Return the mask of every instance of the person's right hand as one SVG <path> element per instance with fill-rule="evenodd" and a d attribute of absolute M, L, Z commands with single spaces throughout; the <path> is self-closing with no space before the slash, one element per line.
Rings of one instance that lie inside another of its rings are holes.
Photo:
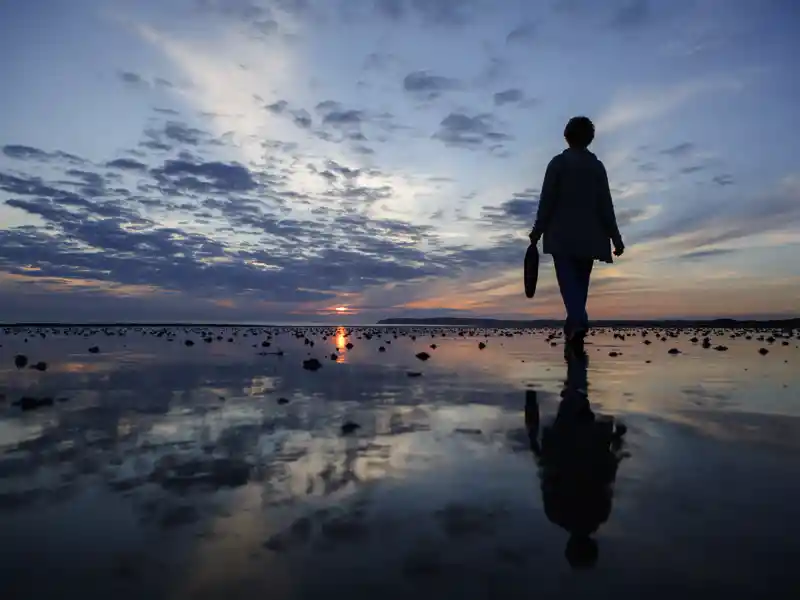
<path fill-rule="evenodd" d="M 624 248 L 625 250 L 624 244 L 620 243 L 620 244 L 614 246 L 614 255 L 618 257 L 620 257 L 624 252 Z"/>

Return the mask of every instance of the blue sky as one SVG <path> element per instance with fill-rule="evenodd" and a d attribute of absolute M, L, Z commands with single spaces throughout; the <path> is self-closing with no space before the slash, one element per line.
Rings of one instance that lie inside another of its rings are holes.
<path fill-rule="evenodd" d="M 791 124 L 800 122 L 800 84 L 795 76 L 800 8 L 789 0 L 160 0 L 33 0 L 0 4 L 0 78 L 4 90 L 0 114 L 0 301 L 5 320 L 373 321 L 388 316 L 473 315 L 507 317 L 560 317 L 563 313 L 550 263 L 543 263 L 540 290 L 532 302 L 522 295 L 520 265 L 547 161 L 563 149 L 562 130 L 569 117 L 586 113 L 598 126 L 593 150 L 605 162 L 628 251 L 617 263 L 596 267 L 590 304 L 591 317 L 608 318 L 792 315 L 800 306 L 800 144 Z"/>

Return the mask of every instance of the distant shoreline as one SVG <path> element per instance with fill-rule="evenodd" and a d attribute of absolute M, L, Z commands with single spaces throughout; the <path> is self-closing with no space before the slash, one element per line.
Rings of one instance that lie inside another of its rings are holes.
<path fill-rule="evenodd" d="M 0 324 L 1 329 L 40 328 L 131 328 L 137 327 L 148 328 L 261 328 L 270 327 L 293 328 L 365 328 L 383 326 L 418 326 L 496 328 L 500 329 L 559 328 L 563 327 L 563 321 L 551 319 L 527 320 L 517 320 L 482 318 L 441 317 L 437 318 L 387 318 L 371 324 L 302 322 L 250 323 L 209 323 L 123 322 L 89 323 L 29 322 Z M 743 320 L 725 318 L 700 320 L 682 319 L 642 320 L 604 320 L 592 321 L 592 327 L 637 328 L 689 329 L 705 328 L 710 329 L 800 329 L 800 317 L 787 319 Z"/>
<path fill-rule="evenodd" d="M 653 320 L 604 320 L 592 321 L 592 327 L 646 328 L 685 329 L 708 328 L 740 329 L 773 328 L 793 329 L 800 328 L 800 322 L 800 318 L 759 320 L 740 320 L 727 318 L 700 320 L 683 320 L 675 319 Z M 509 320 L 485 318 L 442 318 L 418 319 L 396 318 L 379 320 L 378 325 L 416 325 L 495 328 L 538 328 L 563 327 L 563 321 L 550 319 L 538 320 Z"/>

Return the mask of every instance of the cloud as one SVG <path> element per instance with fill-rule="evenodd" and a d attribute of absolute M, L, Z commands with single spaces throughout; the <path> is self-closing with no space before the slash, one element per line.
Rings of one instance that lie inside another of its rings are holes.
<path fill-rule="evenodd" d="M 672 260 L 676 259 L 682 261 L 692 261 L 729 255 L 738 251 L 737 249 L 712 249 L 708 250 L 704 250 L 691 252 L 682 254 L 675 257 L 666 258 L 663 260 Z"/>
<path fill-rule="evenodd" d="M 460 247 L 441 249 L 432 227 L 366 215 L 369 206 L 394 194 L 391 185 L 370 183 L 375 173 L 328 160 L 326 176 L 337 185 L 318 198 L 321 209 L 327 199 L 337 201 L 317 212 L 323 220 L 290 219 L 274 200 L 286 191 L 237 163 L 168 160 L 148 172 L 127 158 L 105 162 L 116 169 L 132 170 L 142 178 L 153 177 L 153 184 L 140 184 L 137 196 L 121 188 L 106 189 L 103 198 L 82 195 L 66 188 L 72 182 L 48 182 L 33 176 L 18 176 L 0 172 L 0 190 L 15 194 L 5 205 L 44 220 L 44 226 L 13 227 L 0 231 L 0 271 L 57 288 L 68 295 L 73 286 L 90 286 L 113 293 L 113 286 L 145 286 L 151 298 L 159 290 L 190 294 L 196 298 L 236 298 L 289 303 L 329 301 L 339 293 L 362 291 L 366 287 L 454 273 L 471 255 Z M 68 168 L 65 174 L 77 180 L 80 189 L 107 185 L 103 173 Z M 216 223 L 216 235 L 160 225 L 168 217 L 169 222 Z M 423 240 L 434 245 L 424 253 L 419 247 Z M 244 241 L 249 236 L 257 236 L 255 245 Z M 194 192 L 203 194 L 195 201 L 188 200 Z M 265 199 L 273 198 L 271 211 Z"/>
<path fill-rule="evenodd" d="M 209 136 L 205 131 L 190 127 L 185 124 L 173 121 L 170 121 L 165 124 L 163 131 L 163 136 L 168 140 L 183 144 L 196 146 L 208 140 Z"/>
<path fill-rule="evenodd" d="M 533 188 L 528 188 L 520 192 L 514 193 L 511 199 L 505 201 L 498 206 L 483 206 L 481 214 L 481 221 L 490 227 L 505 230 L 532 226 L 538 208 L 539 192 Z"/>
<path fill-rule="evenodd" d="M 489 114 L 481 114 L 474 116 L 469 116 L 463 113 L 451 113 L 441 121 L 438 131 L 432 136 L 450 146 L 468 148 L 475 148 L 490 142 L 498 143 L 510 139 L 509 135 L 496 131 L 493 124 L 493 117 Z"/>
<path fill-rule="evenodd" d="M 693 152 L 695 147 L 693 143 L 689 142 L 684 142 L 668 148 L 661 150 L 660 153 L 666 155 L 673 157 L 680 157 L 688 155 Z"/>
<path fill-rule="evenodd" d="M 535 39 L 537 31 L 537 26 L 533 23 L 527 22 L 517 26 L 511 31 L 510 31 L 506 37 L 506 43 L 510 44 L 519 43 L 527 43 Z"/>
<path fill-rule="evenodd" d="M 167 160 L 163 166 L 151 171 L 156 180 L 161 184 L 167 186 L 176 192 L 184 191 L 203 192 L 244 192 L 253 190 L 257 188 L 257 184 L 249 170 L 241 164 L 216 162 L 193 163 L 182 160 Z"/>
<path fill-rule="evenodd" d="M 660 118 L 702 95 L 742 89 L 742 82 L 729 77 L 709 78 L 684 82 L 666 88 L 630 89 L 621 91 L 608 107 L 595 119 L 598 131 L 610 132 L 645 121 Z"/>
<path fill-rule="evenodd" d="M 517 103 L 521 102 L 525 97 L 523 90 L 512 88 L 494 94 L 494 104 L 497 106 L 502 106 L 506 104 Z"/>
<path fill-rule="evenodd" d="M 373 0 L 375 11 L 378 15 L 397 21 L 401 20 L 413 15 L 419 19 L 422 23 L 430 25 L 437 25 L 458 26 L 466 24 L 470 18 L 470 10 L 474 8 L 475 0 Z"/>
<path fill-rule="evenodd" d="M 148 167 L 143 163 L 132 159 L 120 158 L 107 162 L 106 165 L 108 168 L 139 171 L 143 171 Z"/>
<path fill-rule="evenodd" d="M 406 75 L 403 81 L 403 89 L 410 93 L 424 96 L 430 99 L 437 98 L 442 92 L 458 89 L 460 85 L 459 81 L 455 79 L 437 75 L 433 75 L 426 71 L 416 71 Z"/>
<path fill-rule="evenodd" d="M 19 144 L 10 144 L 2 146 L 2 153 L 7 157 L 20 160 L 48 161 L 55 160 L 66 161 L 75 164 L 82 164 L 87 161 L 75 155 L 61 151 L 49 152 L 33 147 Z"/>
<path fill-rule="evenodd" d="M 139 74 L 133 72 L 127 71 L 122 71 L 118 73 L 119 77 L 124 83 L 134 87 L 148 87 L 148 82 L 143 79 Z"/>
<path fill-rule="evenodd" d="M 288 102 L 285 100 L 280 100 L 267 106 L 266 109 L 276 114 L 282 114 L 286 110 L 288 106 Z"/>
<path fill-rule="evenodd" d="M 363 111 L 350 109 L 340 111 L 336 110 L 328 112 L 323 118 L 323 123 L 335 125 L 357 125 L 361 123 L 364 115 Z"/>
<path fill-rule="evenodd" d="M 716 201 L 696 202 L 673 213 L 671 219 L 667 214 L 655 226 L 636 235 L 634 240 L 638 243 L 657 241 L 669 241 L 684 250 L 702 249 L 722 243 L 736 241 L 772 232 L 791 230 L 800 224 L 800 177 L 787 177 L 774 189 L 754 198 L 725 199 Z"/>
<path fill-rule="evenodd" d="M 310 113 L 304 109 L 300 109 L 292 112 L 293 121 L 298 127 L 302 128 L 307 129 L 311 127 L 313 123 Z"/>
<path fill-rule="evenodd" d="M 721 174 L 713 177 L 712 180 L 715 183 L 720 186 L 725 186 L 734 184 L 734 179 L 732 175 L 728 174 Z"/>

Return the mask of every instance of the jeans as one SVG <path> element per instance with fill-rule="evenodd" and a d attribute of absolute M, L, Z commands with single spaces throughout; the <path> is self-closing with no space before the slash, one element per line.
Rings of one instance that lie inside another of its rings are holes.
<path fill-rule="evenodd" d="M 590 259 L 577 258 L 565 255 L 554 255 L 553 257 L 556 274 L 561 294 L 567 314 L 564 330 L 568 338 L 576 330 L 588 331 L 588 316 L 586 309 L 590 277 L 594 261 Z"/>

